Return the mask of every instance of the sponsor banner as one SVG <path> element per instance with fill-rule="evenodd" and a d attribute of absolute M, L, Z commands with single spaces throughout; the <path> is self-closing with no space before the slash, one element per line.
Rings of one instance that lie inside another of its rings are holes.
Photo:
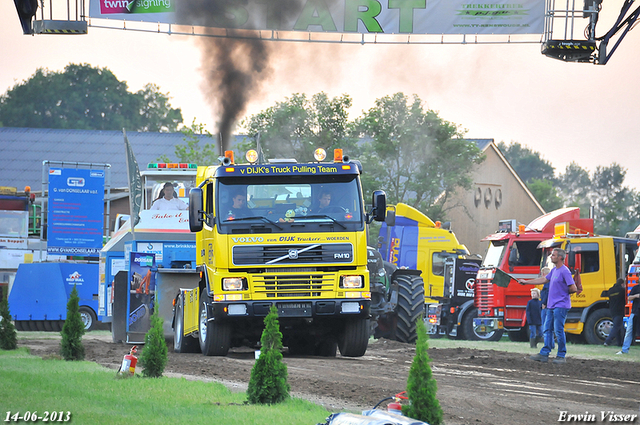
<path fill-rule="evenodd" d="M 341 33 L 390 34 L 542 34 L 545 9 L 544 2 L 536 0 L 506 1 L 432 0 L 417 0 L 409 2 L 400 0 L 301 0 L 297 2 L 274 2 L 267 5 L 261 0 L 249 0 L 242 2 L 223 1 L 193 2 L 189 0 L 90 0 L 90 17 L 99 18 L 236 29 Z M 279 11 L 278 4 L 288 9 Z"/>
<path fill-rule="evenodd" d="M 47 222 L 47 253 L 66 255 L 97 256 L 102 247 L 104 224 L 104 170 L 49 168 L 49 188 Z"/>
<path fill-rule="evenodd" d="M 130 257 L 128 278 L 129 284 L 129 310 L 127 325 L 127 332 L 137 332 L 146 333 L 150 327 L 150 316 L 153 314 L 155 287 L 156 289 L 155 274 L 152 270 L 155 266 L 155 258 L 154 254 L 135 252 L 131 252 Z"/>

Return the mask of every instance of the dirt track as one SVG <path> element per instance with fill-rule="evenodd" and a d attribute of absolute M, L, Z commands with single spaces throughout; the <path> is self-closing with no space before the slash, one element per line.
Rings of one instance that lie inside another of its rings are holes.
<path fill-rule="evenodd" d="M 519 424 L 558 424 L 562 410 L 568 415 L 594 414 L 596 419 L 590 423 L 610 423 L 601 419 L 602 412 L 608 413 L 636 415 L 636 420 L 621 423 L 640 423 L 640 365 L 632 362 L 578 359 L 569 357 L 566 365 L 542 364 L 530 361 L 522 354 L 460 348 L 446 349 L 430 348 L 429 353 L 432 360 L 432 371 L 438 383 L 438 398 L 443 408 L 445 425 L 478 424 L 508 425 Z M 414 354 L 414 346 L 382 339 L 371 343 L 365 356 L 358 358 L 293 357 L 284 354 L 293 395 L 324 405 L 332 412 L 369 409 L 384 398 L 404 390 L 410 365 Z M 205 357 L 200 354 L 175 354 L 170 347 L 166 375 L 186 376 L 191 379 L 213 379 L 222 381 L 233 388 L 244 389 L 249 379 L 255 353 L 249 348 L 233 349 L 227 357 Z M 112 343 L 109 335 L 88 333 L 83 339 L 86 351 L 86 360 L 93 361 L 115 370 L 129 349 L 129 345 Z M 43 356 L 59 353 L 59 341 L 50 337 L 21 339 L 30 334 L 20 332 L 19 346 L 30 346 L 32 354 Z M 582 423 L 589 421 L 572 421 Z"/>

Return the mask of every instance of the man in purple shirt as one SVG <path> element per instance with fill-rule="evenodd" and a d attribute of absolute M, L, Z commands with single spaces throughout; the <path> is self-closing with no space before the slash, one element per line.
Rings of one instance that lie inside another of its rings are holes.
<path fill-rule="evenodd" d="M 570 295 L 578 291 L 570 271 L 563 263 L 567 253 L 562 249 L 556 248 L 552 250 L 551 261 L 555 266 L 547 276 L 526 280 L 518 280 L 522 284 L 544 284 L 549 282 L 549 289 L 547 305 L 548 312 L 545 320 L 549 322 L 544 327 L 545 331 L 544 336 L 544 346 L 539 353 L 530 357 L 531 360 L 542 362 L 548 362 L 548 358 L 553 346 L 553 334 L 551 329 L 554 330 L 558 345 L 557 357 L 552 362 L 556 364 L 562 364 L 566 363 L 566 340 L 564 328 L 567 313 L 571 307 Z"/>

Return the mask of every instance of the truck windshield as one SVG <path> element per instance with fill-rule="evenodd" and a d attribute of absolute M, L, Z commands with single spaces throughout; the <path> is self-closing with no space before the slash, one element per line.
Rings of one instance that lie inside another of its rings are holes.
<path fill-rule="evenodd" d="M 327 231 L 331 226 L 337 231 L 360 230 L 364 227 L 362 199 L 358 177 L 354 175 L 326 176 L 303 175 L 282 177 L 217 178 L 216 217 L 221 233 L 293 232 L 304 227 L 304 231 Z"/>
<path fill-rule="evenodd" d="M 142 208 L 144 210 L 150 209 L 155 200 L 164 195 L 164 193 L 161 195 L 164 185 L 168 182 L 172 184 L 174 188 L 174 197 L 177 197 L 188 205 L 189 201 L 189 192 L 191 188 L 195 187 L 195 175 L 180 175 L 176 173 L 176 175 L 170 175 L 170 174 L 162 176 L 157 175 L 149 176 L 144 176 L 144 200 Z"/>
<path fill-rule="evenodd" d="M 498 267 L 501 263 L 506 247 L 506 241 L 491 241 L 481 267 Z"/>

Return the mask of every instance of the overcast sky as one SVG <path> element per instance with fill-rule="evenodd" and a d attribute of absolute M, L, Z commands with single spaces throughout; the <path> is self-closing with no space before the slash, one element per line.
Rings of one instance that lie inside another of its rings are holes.
<path fill-rule="evenodd" d="M 640 63 L 638 49 L 640 30 L 630 32 L 608 64 L 603 66 L 562 62 L 540 55 L 540 44 L 512 45 L 347 45 L 274 42 L 276 53 L 270 62 L 271 72 L 265 82 L 251 97 L 246 114 L 256 113 L 295 93 L 314 94 L 323 91 L 332 96 L 348 94 L 355 100 L 349 116 L 351 120 L 373 106 L 376 99 L 399 92 L 409 95 L 416 94 L 424 101 L 426 108 L 438 111 L 441 118 L 459 125 L 473 138 L 490 138 L 507 143 L 515 141 L 539 152 L 561 173 L 572 160 L 589 170 L 617 162 L 628 170 L 626 184 L 640 189 L 640 168 L 636 154 L 638 124 L 640 120 L 640 83 L 637 76 Z M 157 83 L 161 92 L 170 94 L 172 106 L 181 108 L 186 125 L 195 120 L 215 132 L 219 111 L 214 110 L 207 98 L 198 37 L 91 28 L 88 35 L 23 35 L 12 0 L 0 3 L 0 93 L 28 78 L 40 67 L 61 71 L 68 63 L 85 63 L 110 69 L 118 79 L 127 81 L 130 91 L 137 91 L 147 83 Z M 602 26 L 597 35 L 609 29 Z M 620 8 L 610 3 L 606 7 Z"/>

